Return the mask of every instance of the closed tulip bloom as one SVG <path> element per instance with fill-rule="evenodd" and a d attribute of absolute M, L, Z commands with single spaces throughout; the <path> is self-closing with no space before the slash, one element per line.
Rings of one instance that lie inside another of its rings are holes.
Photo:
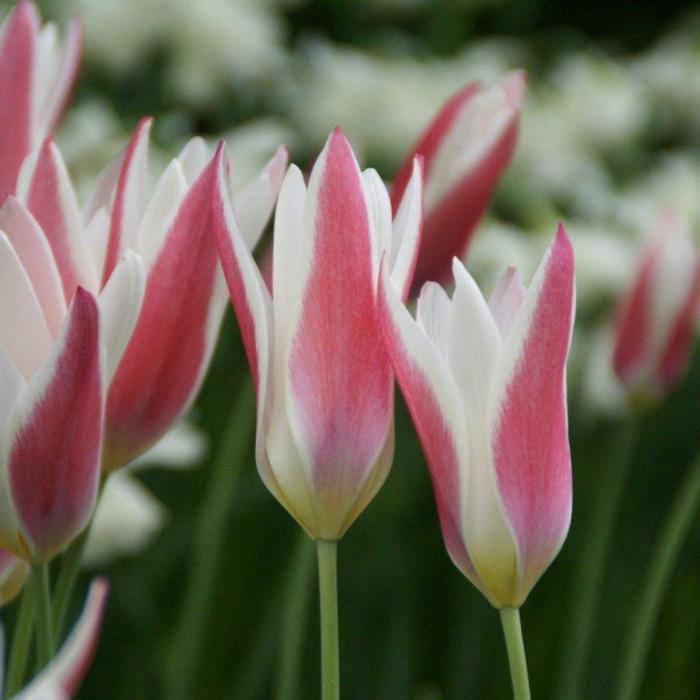
<path fill-rule="evenodd" d="M 112 378 L 108 388 L 102 465 L 105 472 L 120 467 L 145 451 L 167 431 L 193 401 L 208 366 L 225 306 L 226 295 L 209 216 L 215 181 L 214 161 L 205 143 L 199 138 L 192 139 L 166 169 L 152 189 L 148 169 L 149 136 L 152 119 L 142 119 L 126 149 L 104 170 L 83 212 L 78 209 L 77 200 L 56 146 L 48 142 L 25 163 L 20 179 L 20 198 L 43 230 L 59 268 L 65 296 L 69 298 L 78 283 L 95 292 L 109 287 L 126 250 L 135 251 L 143 265 L 146 285 L 135 326 L 118 330 L 124 351 L 109 367 Z M 234 196 L 238 202 L 247 245 L 254 247 L 272 210 L 286 163 L 286 150 L 280 149 L 260 175 Z M 136 297 L 124 302 L 134 306 Z"/>
<path fill-rule="evenodd" d="M 442 282 L 448 277 L 452 258 L 464 255 L 501 174 L 510 161 L 517 141 L 521 103 L 525 85 L 525 75 L 521 70 L 508 75 L 500 85 L 485 89 L 477 82 L 470 83 L 447 102 L 422 135 L 399 171 L 392 188 L 391 195 L 394 212 L 398 207 L 411 174 L 414 155 L 424 157 L 425 215 L 421 245 L 413 283 L 416 291 L 427 280 Z"/>
<path fill-rule="evenodd" d="M 97 578 L 92 582 L 82 614 L 69 636 L 58 653 L 48 666 L 25 688 L 15 696 L 15 700 L 71 700 L 87 672 L 95 652 L 108 591 L 108 584 L 105 579 Z"/>
<path fill-rule="evenodd" d="M 419 296 L 416 321 L 402 304 L 389 276 L 383 271 L 380 284 L 380 315 L 393 367 L 417 429 L 430 470 L 445 544 L 454 563 L 495 607 L 519 607 L 561 547 L 569 528 L 572 498 L 571 469 L 567 429 L 565 369 L 574 315 L 574 276 L 572 247 L 561 226 L 528 289 L 524 288 L 515 269 L 508 270 L 487 302 L 459 260 L 453 261 L 453 272 L 456 288 L 451 300 L 437 283 L 426 283 Z"/>
<path fill-rule="evenodd" d="M 391 368 L 381 340 L 375 309 L 376 282 L 381 257 L 385 256 L 400 296 L 408 294 L 419 238 L 421 207 L 421 166 L 416 162 L 405 196 L 392 225 L 390 201 L 386 190 L 375 170 L 361 172 L 347 140 L 338 129 L 331 134 L 311 173 L 308 188 L 299 169 L 291 165 L 281 189 L 275 215 L 272 298 L 245 245 L 226 195 L 225 169 L 219 171 L 220 194 L 215 216 L 220 255 L 257 390 L 258 413 L 256 451 L 258 470 L 267 487 L 313 539 L 338 540 L 375 494 L 385 479 L 393 457 L 393 409 Z"/>
<path fill-rule="evenodd" d="M 15 193 L 17 178 L 22 163 L 27 155 L 40 146 L 45 137 L 51 134 L 61 116 L 74 82 L 79 64 L 81 44 L 81 30 L 78 20 L 71 21 L 64 41 L 60 41 L 55 26 L 51 23 L 42 26 L 35 6 L 27 0 L 20 0 L 6 19 L 0 31 L 0 159 L 0 204 L 8 194 Z"/>
<path fill-rule="evenodd" d="M 620 303 L 615 326 L 613 365 L 616 374 L 633 396 L 661 397 L 681 378 L 686 369 L 695 336 L 698 306 L 700 302 L 700 256 L 691 242 L 686 220 L 671 212 L 664 212 L 659 218 L 656 231 L 645 247 L 627 293 Z"/>

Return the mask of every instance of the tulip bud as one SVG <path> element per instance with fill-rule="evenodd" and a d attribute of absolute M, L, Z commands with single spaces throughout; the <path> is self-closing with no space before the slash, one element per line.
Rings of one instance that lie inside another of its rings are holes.
<path fill-rule="evenodd" d="M 680 379 L 685 372 L 695 336 L 697 312 L 700 301 L 700 256 L 691 242 L 686 222 L 680 216 L 667 211 L 660 216 L 655 234 L 650 239 L 643 252 L 628 291 L 620 303 L 616 320 L 613 365 L 616 374 L 634 397 L 661 397 Z"/>
<path fill-rule="evenodd" d="M 407 295 L 415 262 L 421 220 L 421 168 L 417 161 L 402 204 L 392 224 L 388 192 L 375 171 L 361 172 L 346 138 L 338 129 L 332 133 L 313 168 L 307 189 L 300 170 L 292 165 L 284 180 L 276 208 L 273 263 L 273 296 L 269 292 L 240 235 L 234 213 L 225 194 L 227 187 L 223 167 L 219 171 L 219 197 L 215 203 L 214 218 L 220 255 L 257 390 L 258 413 L 256 451 L 258 470 L 267 487 L 313 539 L 338 540 L 363 510 L 386 478 L 393 456 L 393 419 L 392 374 L 377 325 L 375 302 L 377 273 L 383 256 L 402 297 Z"/>
<path fill-rule="evenodd" d="M 572 246 L 561 226 L 527 291 L 515 270 L 508 270 L 487 303 L 472 278 L 456 258 L 452 266 L 456 288 L 452 300 L 436 283 L 425 284 L 419 297 L 416 321 L 401 303 L 385 269 L 380 280 L 380 319 L 396 376 L 416 426 L 430 470 L 445 544 L 454 563 L 495 607 L 520 606 L 562 546 L 570 523 L 572 494 L 565 383 L 565 365 L 570 343 L 574 313 L 574 278 Z"/>
<path fill-rule="evenodd" d="M 391 191 L 392 204 L 395 212 L 402 199 L 406 185 L 411 175 L 414 155 L 420 155 L 425 159 L 425 217 L 421 244 L 413 284 L 416 292 L 426 280 L 443 281 L 448 276 L 452 258 L 464 256 L 475 229 L 485 210 L 492 192 L 512 156 L 517 140 L 521 100 L 525 85 L 525 75 L 521 70 L 508 75 L 501 84 L 485 90 L 476 82 L 470 83 L 447 102 L 425 131 L 399 171 Z"/>
<path fill-rule="evenodd" d="M 79 21 L 75 19 L 70 23 L 65 41 L 57 42 L 55 26 L 51 22 L 42 27 L 35 6 L 27 0 L 20 0 L 5 20 L 0 35 L 0 154 L 0 205 L 8 194 L 15 193 L 18 172 L 26 156 L 40 145 L 46 136 L 51 134 L 61 116 L 78 69 L 81 45 L 81 30 Z"/>

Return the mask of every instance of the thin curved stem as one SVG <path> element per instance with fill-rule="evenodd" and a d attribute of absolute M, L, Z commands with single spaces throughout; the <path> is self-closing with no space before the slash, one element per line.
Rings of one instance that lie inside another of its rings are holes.
<path fill-rule="evenodd" d="M 184 700 L 190 697 L 195 670 L 201 657 L 211 598 L 224 546 L 225 530 L 237 481 L 248 454 L 250 439 L 255 423 L 255 397 L 251 383 L 247 379 L 240 391 L 214 461 L 211 475 L 207 485 L 193 539 L 192 555 L 181 614 L 176 632 L 174 652 L 165 681 L 165 697 L 171 700 Z"/>
<path fill-rule="evenodd" d="M 337 541 L 317 540 L 317 546 L 320 600 L 321 648 L 321 700 L 339 700 L 339 642 L 338 619 L 337 572 Z"/>
<path fill-rule="evenodd" d="M 559 692 L 556 697 L 566 700 L 576 700 L 580 698 L 589 656 L 606 563 L 616 519 L 630 467 L 633 451 L 637 443 L 643 416 L 638 413 L 632 413 L 624 424 L 612 447 L 599 492 L 587 525 L 587 537 L 581 549 L 572 598 L 571 629 L 569 640 L 566 646 Z"/>
<path fill-rule="evenodd" d="M 82 533 L 69 546 L 63 558 L 58 578 L 55 585 L 52 601 L 53 627 L 54 639 L 60 640 L 62 634 L 66 616 L 74 591 L 87 541 L 94 517 Z"/>
<path fill-rule="evenodd" d="M 37 650 L 37 669 L 43 669 L 52 658 L 54 647 L 48 563 L 33 565 L 30 577 L 34 594 L 34 600 Z"/>
<path fill-rule="evenodd" d="M 300 529 L 286 588 L 284 602 L 284 614 L 279 651 L 279 671 L 275 697 L 279 700 L 297 700 L 300 694 L 300 684 L 303 643 L 312 595 L 314 551 L 313 541 Z"/>
<path fill-rule="evenodd" d="M 651 565 L 643 582 L 638 603 L 627 640 L 615 695 L 616 700 L 632 700 L 638 696 L 643 676 L 644 667 L 652 641 L 652 636 L 669 583 L 683 543 L 694 520 L 700 503 L 700 458 L 692 466 L 682 484 L 656 543 Z"/>
<path fill-rule="evenodd" d="M 10 698 L 16 694 L 23 685 L 34 628 L 34 592 L 32 586 L 25 586 L 21 596 L 20 605 L 16 622 L 13 632 L 6 683 L 3 697 Z"/>
<path fill-rule="evenodd" d="M 519 608 L 511 607 L 500 608 L 500 614 L 507 650 L 513 689 L 514 700 L 530 700 L 531 696 L 530 691 L 527 664 L 520 619 Z"/>

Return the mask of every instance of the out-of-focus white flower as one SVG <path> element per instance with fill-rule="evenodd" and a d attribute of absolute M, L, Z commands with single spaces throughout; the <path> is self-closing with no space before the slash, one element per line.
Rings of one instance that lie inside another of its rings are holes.
<path fill-rule="evenodd" d="M 127 467 L 112 474 L 107 480 L 96 510 L 85 552 L 84 563 L 85 568 L 97 568 L 105 566 L 122 557 L 136 555 L 148 547 L 158 534 L 168 523 L 170 516 L 166 509 L 131 472 L 149 465 L 179 470 L 190 468 L 199 463 L 207 448 L 207 442 L 203 433 L 189 423 L 183 421 L 170 430 L 158 443 Z"/>
<path fill-rule="evenodd" d="M 174 92 L 186 100 L 199 101 L 211 98 L 217 89 L 236 80 L 260 79 L 268 77 L 278 68 L 283 57 L 282 41 L 283 29 L 280 18 L 274 10 L 275 0 L 199 0 L 195 3 L 183 0 L 77 0 L 77 10 L 85 23 L 86 57 L 115 72 L 126 73 L 133 71 L 152 55 L 162 52 L 168 57 L 168 78 Z"/>
<path fill-rule="evenodd" d="M 414 142 L 441 104 L 459 88 L 477 78 L 490 85 L 522 62 L 522 52 L 514 41 L 500 40 L 479 43 L 450 60 L 418 61 L 404 57 L 387 57 L 338 47 L 319 41 L 308 43 L 298 67 L 281 88 L 285 91 L 292 117 L 299 130 L 310 142 L 321 143 L 326 134 L 337 125 L 342 126 L 354 146 L 361 151 L 371 151 L 397 165 L 400 158 Z"/>

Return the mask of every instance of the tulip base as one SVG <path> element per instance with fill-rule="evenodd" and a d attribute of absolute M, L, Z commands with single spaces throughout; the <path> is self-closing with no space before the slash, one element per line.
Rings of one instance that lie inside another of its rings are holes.
<path fill-rule="evenodd" d="M 322 700 L 339 700 L 339 644 L 338 621 L 337 574 L 337 541 L 317 540 L 317 546 L 319 581 L 320 603 L 321 649 L 321 683 L 322 689 L 321 696 Z"/>
<path fill-rule="evenodd" d="M 500 615 L 507 649 L 514 696 L 514 700 L 530 700 L 531 696 L 530 691 L 527 664 L 521 626 L 519 608 L 511 607 L 500 608 Z"/>

